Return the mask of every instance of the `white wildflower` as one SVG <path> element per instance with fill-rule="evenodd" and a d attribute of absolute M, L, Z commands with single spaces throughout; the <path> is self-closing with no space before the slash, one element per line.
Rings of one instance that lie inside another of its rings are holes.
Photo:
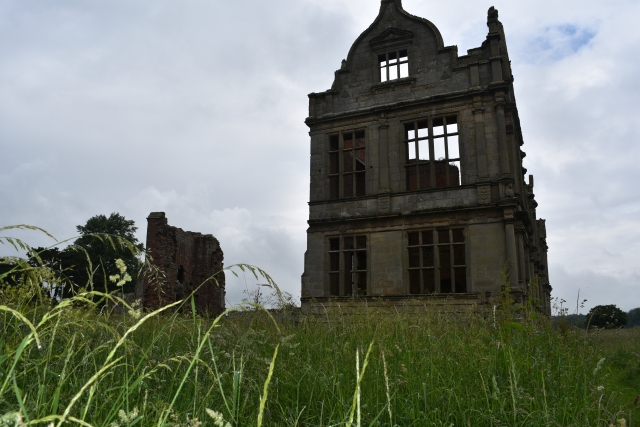
<path fill-rule="evenodd" d="M 125 273 L 127 268 L 123 260 L 121 259 L 117 259 L 115 262 L 116 266 L 119 270 L 121 274 L 123 274 Z"/>
<path fill-rule="evenodd" d="M 131 277 L 126 271 L 126 265 L 122 259 L 117 259 L 115 262 L 117 267 L 121 274 L 117 274 L 109 276 L 109 280 L 114 283 L 118 286 L 123 286 L 125 283 L 133 281 Z"/>
<path fill-rule="evenodd" d="M 231 423 L 225 421 L 222 414 L 216 411 L 206 408 L 206 411 L 209 416 L 214 420 L 214 425 L 218 427 L 231 427 Z"/>
<path fill-rule="evenodd" d="M 10 412 L 0 416 L 0 427 L 26 427 L 26 424 L 23 422 L 21 414 L 18 412 Z"/>
<path fill-rule="evenodd" d="M 118 412 L 119 423 L 115 421 L 111 423 L 111 427 L 117 427 L 129 425 L 137 419 L 139 414 L 138 408 L 134 407 L 132 411 L 128 413 L 121 409 Z"/>

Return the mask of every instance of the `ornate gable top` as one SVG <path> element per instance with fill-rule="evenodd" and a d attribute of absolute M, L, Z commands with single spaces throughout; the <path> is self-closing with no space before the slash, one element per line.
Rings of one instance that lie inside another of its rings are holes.
<path fill-rule="evenodd" d="M 390 42 L 395 42 L 401 40 L 411 39 L 413 36 L 413 32 L 396 28 L 388 28 L 380 34 L 372 39 L 370 42 L 372 46 L 383 44 Z"/>

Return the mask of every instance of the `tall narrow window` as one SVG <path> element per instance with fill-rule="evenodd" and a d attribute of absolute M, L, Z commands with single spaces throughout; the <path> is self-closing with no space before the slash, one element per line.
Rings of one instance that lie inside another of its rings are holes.
<path fill-rule="evenodd" d="M 442 187 L 457 186 L 461 184 L 459 144 L 459 136 L 456 116 L 449 116 L 434 119 L 405 123 L 405 140 L 407 157 L 406 174 L 407 190 L 411 191 L 415 190 Z"/>
<path fill-rule="evenodd" d="M 365 134 L 364 130 L 344 133 L 340 135 L 331 135 L 329 138 L 329 152 L 330 164 L 329 177 L 330 199 L 357 197 L 365 196 L 366 191 Z"/>
<path fill-rule="evenodd" d="M 379 73 L 380 81 L 383 82 L 400 78 L 408 77 L 409 73 L 408 58 L 407 50 L 401 50 L 378 55 Z"/>
<path fill-rule="evenodd" d="M 330 250 L 329 255 L 329 296 L 341 296 L 340 287 L 340 238 L 330 238 L 329 241 Z"/>
<path fill-rule="evenodd" d="M 330 296 L 342 296 L 363 295 L 367 295 L 367 240 L 366 236 L 351 236 L 340 238 L 329 238 L 329 292 Z"/>
<path fill-rule="evenodd" d="M 418 231 L 408 233 L 408 258 L 409 290 L 410 294 L 447 293 L 467 293 L 465 246 L 464 229 L 438 229 L 434 230 Z"/>
<path fill-rule="evenodd" d="M 436 292 L 435 279 L 435 260 L 433 234 L 432 230 L 418 232 L 410 232 L 408 235 L 408 257 L 410 294 L 426 294 Z"/>

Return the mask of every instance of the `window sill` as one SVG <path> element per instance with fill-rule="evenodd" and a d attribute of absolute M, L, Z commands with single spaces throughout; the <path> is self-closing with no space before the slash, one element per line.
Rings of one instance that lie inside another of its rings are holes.
<path fill-rule="evenodd" d="M 401 78 L 375 84 L 370 88 L 374 93 L 379 90 L 391 88 L 394 90 L 396 86 L 409 85 L 413 85 L 417 79 L 414 77 L 404 77 L 406 78 Z"/>
<path fill-rule="evenodd" d="M 441 187 L 437 187 L 425 189 L 411 190 L 405 190 L 394 192 L 371 194 L 365 196 L 351 197 L 347 198 L 329 199 L 311 201 L 307 202 L 309 206 L 328 204 L 361 201 L 377 199 L 382 196 L 388 196 L 393 197 L 409 195 L 415 195 L 427 193 L 433 193 L 450 191 L 476 189 L 476 183 L 472 184 L 463 184 L 455 186 Z"/>

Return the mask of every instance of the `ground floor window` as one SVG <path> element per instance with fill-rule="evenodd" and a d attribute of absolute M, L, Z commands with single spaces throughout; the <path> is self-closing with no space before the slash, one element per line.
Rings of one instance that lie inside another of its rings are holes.
<path fill-rule="evenodd" d="M 465 237 L 463 229 L 453 228 L 451 229 L 433 229 L 421 231 L 413 231 L 408 233 L 408 262 L 409 290 L 410 294 L 449 293 L 467 293 L 467 277 L 465 251 Z"/>
<path fill-rule="evenodd" d="M 366 236 L 350 236 L 346 237 L 337 237 L 329 239 L 329 292 L 330 296 L 342 296 L 363 295 L 367 295 L 367 240 Z"/>

